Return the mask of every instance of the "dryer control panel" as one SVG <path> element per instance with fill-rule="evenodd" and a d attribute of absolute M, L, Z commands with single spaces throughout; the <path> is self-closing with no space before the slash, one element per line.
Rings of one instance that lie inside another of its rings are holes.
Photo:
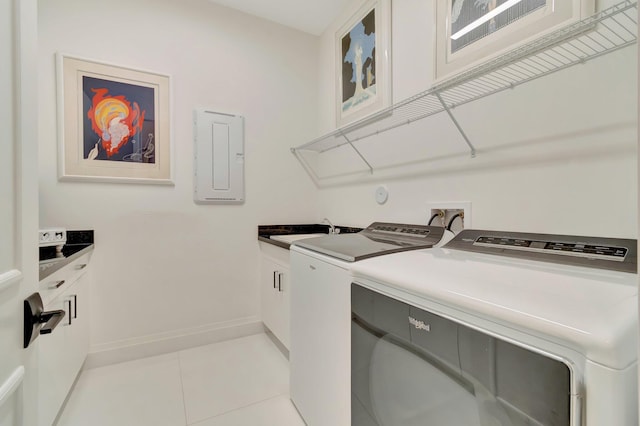
<path fill-rule="evenodd" d="M 463 230 L 443 248 L 491 254 L 547 262 L 589 267 L 627 272 L 637 273 L 637 240 L 563 235 L 523 233 L 479 230 Z"/>

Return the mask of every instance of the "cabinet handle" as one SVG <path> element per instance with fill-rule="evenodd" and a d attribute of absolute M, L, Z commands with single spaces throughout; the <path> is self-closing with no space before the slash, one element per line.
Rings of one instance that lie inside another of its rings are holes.
<path fill-rule="evenodd" d="M 61 287 L 65 282 L 65 280 L 61 280 L 54 283 L 49 286 L 50 289 L 56 289 Z"/>
<path fill-rule="evenodd" d="M 71 301 L 72 300 L 68 299 L 64 302 L 67 303 L 68 301 L 68 311 L 69 315 L 68 318 L 69 320 L 67 325 L 71 325 L 72 323 L 71 306 Z"/>
<path fill-rule="evenodd" d="M 274 270 L 273 273 L 273 287 L 275 290 L 276 286 L 276 276 L 278 272 Z"/>
<path fill-rule="evenodd" d="M 88 264 L 80 264 L 76 266 L 75 269 L 78 270 L 84 269 L 87 265 Z"/>
<path fill-rule="evenodd" d="M 75 319 L 77 319 L 77 294 L 72 295 L 72 296 L 74 300 L 73 317 Z"/>
<path fill-rule="evenodd" d="M 283 273 L 282 275 L 282 273 L 278 273 L 278 291 L 281 292 L 282 292 L 281 281 Z"/>

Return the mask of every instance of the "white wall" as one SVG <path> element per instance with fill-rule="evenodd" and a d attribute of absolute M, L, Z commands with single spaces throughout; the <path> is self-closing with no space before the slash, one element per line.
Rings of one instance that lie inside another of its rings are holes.
<path fill-rule="evenodd" d="M 38 86 L 40 93 L 39 129 L 41 226 L 64 226 L 70 229 L 96 229 L 96 246 L 92 262 L 94 286 L 92 349 L 100 350 L 223 324 L 259 318 L 258 288 L 259 250 L 256 237 L 258 224 L 299 223 L 318 220 L 313 196 L 314 188 L 288 149 L 316 134 L 317 38 L 212 4 L 204 0 L 168 1 L 143 0 L 98 2 L 82 0 L 47 0 L 39 2 L 40 72 Z M 55 51 L 172 75 L 172 142 L 175 148 L 175 187 L 121 184 L 65 183 L 57 182 L 56 149 L 55 56 Z M 204 106 L 245 116 L 246 204 L 235 206 L 198 206 L 192 202 L 192 109 Z"/>
<path fill-rule="evenodd" d="M 637 238 L 637 232 L 637 62 L 637 50 L 631 47 L 585 64 L 535 81 L 510 91 L 458 108 L 454 112 L 479 153 L 472 160 L 462 139 L 444 114 L 358 144 L 375 166 L 380 166 L 372 176 L 362 173 L 344 177 L 331 176 L 327 169 L 337 173 L 338 154 L 330 154 L 328 164 L 320 163 L 319 170 L 325 173 L 320 196 L 322 211 L 336 222 L 363 226 L 374 220 L 424 223 L 429 219 L 427 203 L 445 201 L 472 201 L 472 227 L 479 228 Z M 392 47 L 393 97 L 396 102 L 429 88 L 432 82 L 434 33 L 434 1 L 392 0 Z M 335 25 L 324 33 L 321 40 L 320 129 L 326 133 L 335 127 L 334 47 L 336 30 L 362 2 L 356 0 Z M 390 194 L 388 203 L 381 207 L 374 202 L 374 190 L 380 184 L 386 184 Z M 343 151 L 353 169 L 363 169 L 363 164 L 345 147 Z M 603 8 L 616 1 L 598 2 Z M 388 169 L 392 160 L 401 166 Z"/>
<path fill-rule="evenodd" d="M 632 237 L 637 236 L 637 49 L 628 49 L 456 110 L 456 114 L 478 150 L 478 157 L 471 160 L 461 139 L 445 116 L 407 127 L 383 144 L 370 144 L 363 148 L 377 163 L 399 159 L 401 167 L 379 169 L 374 175 L 351 183 L 333 182 L 317 191 L 288 149 L 335 127 L 334 32 L 361 2 L 353 0 L 350 9 L 319 39 L 200 0 L 170 2 L 117 0 L 107 3 L 72 0 L 39 1 L 40 72 L 39 77 L 40 225 L 95 229 L 97 242 L 94 261 L 93 349 L 104 349 L 223 323 L 258 318 L 258 247 L 255 234 L 257 224 L 312 222 L 328 216 L 337 224 L 363 226 L 374 220 L 425 223 L 429 201 L 472 201 L 472 227 L 527 231 Z M 58 182 L 56 175 L 56 125 L 54 52 L 58 51 L 173 75 L 173 142 L 175 146 L 175 187 Z M 241 206 L 196 206 L 192 201 L 192 109 L 201 105 L 246 116 L 246 204 Z M 430 87 L 433 64 L 433 1 L 393 0 L 393 97 L 396 102 Z M 378 184 L 386 184 L 391 194 L 385 206 L 375 204 L 373 193 Z M 406 152 L 420 152 L 426 159 L 416 162 Z"/>

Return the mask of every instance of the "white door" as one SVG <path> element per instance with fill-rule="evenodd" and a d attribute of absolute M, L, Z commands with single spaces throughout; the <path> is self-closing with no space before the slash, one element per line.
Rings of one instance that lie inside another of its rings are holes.
<path fill-rule="evenodd" d="M 23 299 L 37 288 L 37 213 L 37 103 L 35 66 L 37 42 L 37 12 L 35 1 L 0 0 L 0 426 L 35 425 L 36 414 L 33 401 L 37 398 L 37 389 L 33 388 L 35 371 L 30 372 L 36 354 L 33 348 L 23 350 Z"/>

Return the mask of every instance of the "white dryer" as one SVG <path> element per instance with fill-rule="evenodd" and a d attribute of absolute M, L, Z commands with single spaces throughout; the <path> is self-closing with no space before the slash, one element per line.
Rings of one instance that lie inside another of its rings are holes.
<path fill-rule="evenodd" d="M 462 425 L 636 426 L 638 421 L 637 357 L 638 337 L 636 240 L 465 230 L 442 248 L 407 252 L 366 260 L 352 265 L 352 426 Z"/>

